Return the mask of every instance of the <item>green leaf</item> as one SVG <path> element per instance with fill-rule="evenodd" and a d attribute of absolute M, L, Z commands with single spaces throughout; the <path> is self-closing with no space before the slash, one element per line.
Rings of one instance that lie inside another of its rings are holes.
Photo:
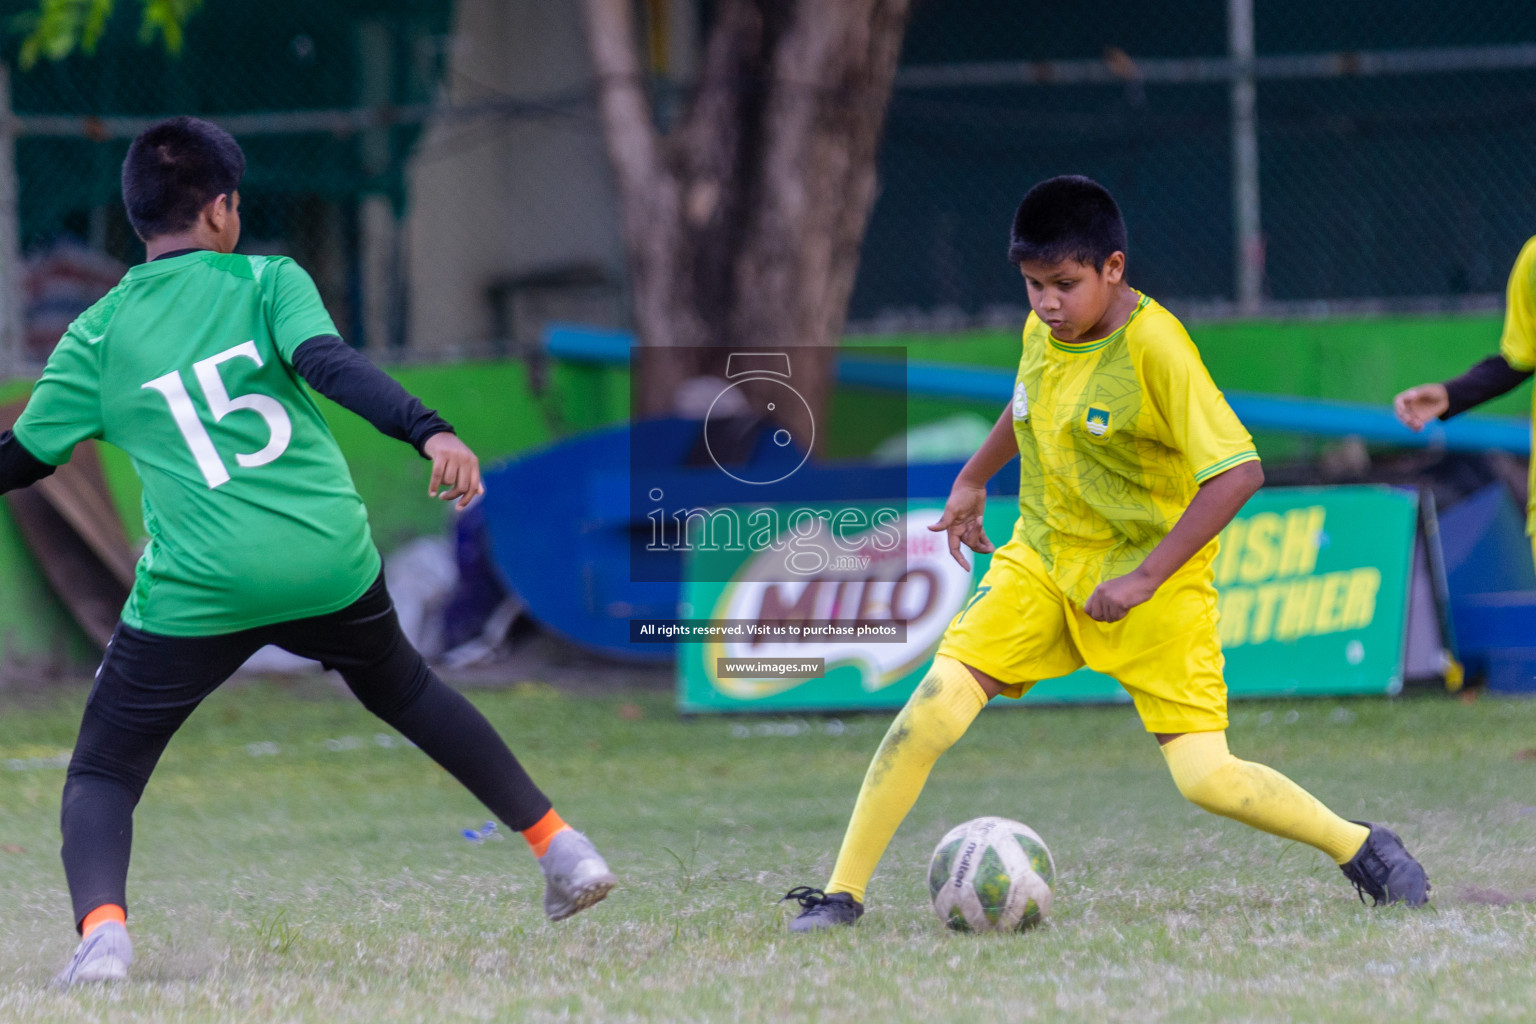
<path fill-rule="evenodd" d="M 37 10 L 17 16 L 11 23 L 11 31 L 24 34 L 18 61 L 23 71 L 32 68 L 40 57 L 59 62 L 78 50 L 88 55 L 94 54 L 116 9 L 116 0 L 38 0 Z M 150 45 L 159 37 L 167 52 L 178 55 L 185 41 L 185 25 L 202 5 L 202 0 L 139 0 L 141 11 L 139 38 L 141 44 Z"/>
<path fill-rule="evenodd" d="M 106 24 L 113 10 L 113 0 L 89 0 L 89 7 L 83 14 L 80 36 L 80 46 L 88 54 L 93 54 L 105 30 Z"/>
<path fill-rule="evenodd" d="M 147 45 L 158 31 L 168 52 L 179 55 L 184 41 L 184 28 L 186 23 L 201 5 L 202 0 L 141 0 L 144 4 L 144 14 L 140 32 L 140 41 Z"/>

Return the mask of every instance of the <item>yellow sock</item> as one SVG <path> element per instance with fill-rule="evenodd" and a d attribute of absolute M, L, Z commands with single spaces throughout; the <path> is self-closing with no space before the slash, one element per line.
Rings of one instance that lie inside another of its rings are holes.
<path fill-rule="evenodd" d="M 925 678 L 891 726 L 868 769 L 826 892 L 846 892 L 862 903 L 868 881 L 894 833 L 915 802 L 936 760 L 961 737 L 988 700 L 986 695 L 964 664 L 943 655 L 937 657 Z"/>
<path fill-rule="evenodd" d="M 1161 747 L 1178 789 L 1187 799 L 1206 810 L 1269 833 L 1308 844 L 1330 855 L 1339 865 L 1347 862 L 1358 852 L 1369 833 L 1366 828 L 1341 818 L 1288 778 L 1266 766 L 1238 759 L 1230 754 L 1224 732 L 1186 733 Z"/>

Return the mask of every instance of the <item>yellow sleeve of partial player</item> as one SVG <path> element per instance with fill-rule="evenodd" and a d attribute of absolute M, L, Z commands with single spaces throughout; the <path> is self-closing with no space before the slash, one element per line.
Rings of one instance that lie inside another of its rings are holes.
<path fill-rule="evenodd" d="M 1159 308 L 1128 339 L 1141 382 L 1152 409 L 1156 434 L 1165 445 L 1182 453 L 1197 483 L 1202 483 L 1245 462 L 1255 461 L 1259 458 L 1251 436 L 1215 384 L 1183 326 L 1169 313 Z"/>
<path fill-rule="evenodd" d="M 1505 323 L 1499 352 L 1512 368 L 1527 371 L 1536 369 L 1536 236 L 1525 244 L 1515 262 L 1507 286 Z"/>

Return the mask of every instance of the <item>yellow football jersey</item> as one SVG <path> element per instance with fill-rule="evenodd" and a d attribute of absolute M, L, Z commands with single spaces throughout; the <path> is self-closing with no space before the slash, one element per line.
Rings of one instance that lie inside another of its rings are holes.
<path fill-rule="evenodd" d="M 1516 260 L 1507 285 L 1506 312 L 1500 350 L 1507 363 L 1517 369 L 1528 371 L 1536 370 L 1536 236 L 1527 241 Z M 1536 537 L 1536 458 L 1531 463 L 1531 496 L 1528 508 L 1527 532 Z M 1536 394 L 1533 394 L 1533 431 L 1536 431 Z"/>
<path fill-rule="evenodd" d="M 1251 437 L 1215 385 L 1181 322 L 1153 300 L 1142 294 L 1127 324 L 1107 338 L 1086 342 L 1062 342 L 1032 313 L 1026 323 L 1012 409 L 1015 434 L 1021 455 L 1020 516 L 1013 536 L 1037 552 L 1051 577 L 1070 600 L 1081 607 L 1099 583 L 1133 571 L 1178 521 L 1202 482 L 1258 456 Z M 1217 548 L 1214 540 L 1186 566 L 1193 570 L 1209 564 Z"/>

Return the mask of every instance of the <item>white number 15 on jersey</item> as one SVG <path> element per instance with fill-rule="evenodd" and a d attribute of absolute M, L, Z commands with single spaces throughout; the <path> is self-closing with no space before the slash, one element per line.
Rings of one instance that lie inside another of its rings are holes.
<path fill-rule="evenodd" d="M 193 364 L 192 368 L 216 424 L 232 411 L 249 410 L 263 416 L 271 436 L 266 446 L 254 453 L 236 455 L 237 464 L 246 468 L 262 466 L 280 457 L 289 445 L 292 435 L 292 424 L 287 412 L 276 399 L 259 394 L 230 397 L 219 372 L 218 365 L 236 358 L 247 358 L 260 367 L 264 365 L 253 341 L 248 341 Z M 157 390 L 166 400 L 173 418 L 211 490 L 232 479 L 196 409 L 178 370 L 144 384 L 141 388 Z"/>

